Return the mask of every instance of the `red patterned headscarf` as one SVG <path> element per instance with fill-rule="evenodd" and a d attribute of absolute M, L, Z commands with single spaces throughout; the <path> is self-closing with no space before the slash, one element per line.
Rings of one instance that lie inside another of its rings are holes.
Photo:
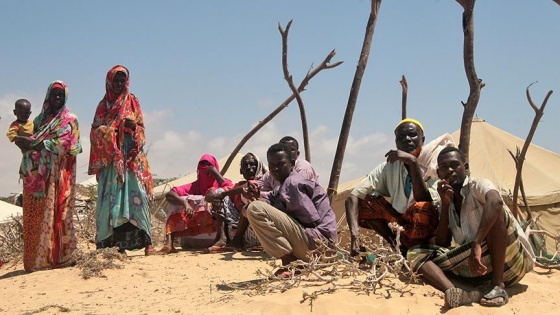
<path fill-rule="evenodd" d="M 153 181 L 146 155 L 143 151 L 143 147 L 146 142 L 144 128 L 143 116 L 138 99 L 129 91 L 129 72 L 127 68 L 121 65 L 116 65 L 108 72 L 106 78 L 106 94 L 99 104 L 96 111 L 90 133 L 91 148 L 88 174 L 98 174 L 112 164 L 118 176 L 120 182 L 122 183 L 126 169 L 132 169 L 142 183 L 149 197 L 153 196 Z M 126 76 L 126 84 L 118 95 L 113 86 L 113 80 L 120 71 Z M 125 138 L 125 132 L 131 134 L 134 142 L 133 146 L 126 153 L 126 157 L 123 151 Z M 126 128 L 124 122 L 125 118 L 135 122 L 136 130 L 130 130 Z"/>

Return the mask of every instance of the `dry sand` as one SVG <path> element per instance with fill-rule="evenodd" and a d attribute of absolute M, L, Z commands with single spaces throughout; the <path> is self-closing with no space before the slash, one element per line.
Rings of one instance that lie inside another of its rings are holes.
<path fill-rule="evenodd" d="M 519 284 L 507 289 L 511 301 L 502 308 L 487 308 L 476 304 L 450 310 L 444 309 L 443 295 L 428 285 L 416 284 L 407 287 L 408 292 L 401 296 L 394 290 L 389 298 L 387 289 L 378 290 L 375 294 L 366 295 L 346 290 L 338 290 L 331 294 L 319 295 L 310 308 L 309 302 L 300 303 L 304 292 L 310 293 L 329 286 L 318 287 L 301 285 L 285 292 L 268 293 L 264 295 L 247 295 L 251 291 L 231 290 L 228 284 L 245 283 L 262 278 L 255 273 L 256 269 L 271 270 L 270 259 L 264 252 L 254 252 L 207 254 L 185 251 L 170 255 L 143 256 L 143 251 L 129 252 L 123 269 L 103 270 L 104 278 L 94 277 L 86 280 L 82 278 L 80 269 L 76 267 L 28 273 L 24 272 L 22 266 L 5 266 L 0 269 L 0 313 L 11 314 L 194 314 L 350 314 L 465 314 L 560 314 L 560 271 L 547 272 L 541 269 L 528 274 Z M 399 279 L 391 279 L 388 283 L 403 284 Z"/>

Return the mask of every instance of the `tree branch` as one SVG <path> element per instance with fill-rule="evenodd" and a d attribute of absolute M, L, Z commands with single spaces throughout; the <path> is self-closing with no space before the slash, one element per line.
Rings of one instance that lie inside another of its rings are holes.
<path fill-rule="evenodd" d="M 463 52 L 465 72 L 468 80 L 470 89 L 469 96 L 466 103 L 463 103 L 464 110 L 461 123 L 461 127 L 459 143 L 459 148 L 464 154 L 467 160 L 469 155 L 470 135 L 474 114 L 480 98 L 480 90 L 484 87 L 484 83 L 477 76 L 474 63 L 474 7 L 476 0 L 455 0 L 463 7 L 464 11 L 462 17 L 463 21 L 464 43 L 464 47 Z"/>
<path fill-rule="evenodd" d="M 280 23 L 278 23 L 278 28 L 282 37 L 282 62 L 284 77 L 297 101 L 300 112 L 300 116 L 301 120 L 304 143 L 305 159 L 309 162 L 311 162 L 311 157 L 307 122 L 304 104 L 300 94 L 296 87 L 290 74 L 288 68 L 287 55 L 288 57 L 288 36 L 289 30 L 292 24 L 293 20 L 289 20 L 285 31 Z"/>
<path fill-rule="evenodd" d="M 402 77 L 400 81 L 399 81 L 401 85 L 402 89 L 402 119 L 408 118 L 407 117 L 407 98 L 408 86 L 407 81 L 405 75 L 402 75 Z"/>
<path fill-rule="evenodd" d="M 240 142 L 234 149 L 228 158 L 221 170 L 221 174 L 224 175 L 229 167 L 231 163 L 236 155 L 251 137 L 267 123 L 271 120 L 294 100 L 296 96 L 292 94 L 281 104 L 271 113 L 257 124 L 253 129 L 246 134 Z M 336 55 L 335 51 L 333 49 L 327 56 L 319 65 L 317 68 L 310 70 L 300 84 L 297 90 L 300 94 L 303 90 L 304 91 L 310 80 L 320 72 L 325 69 L 330 69 L 335 67 L 343 63 L 342 61 L 330 63 L 331 59 Z"/>
<path fill-rule="evenodd" d="M 371 0 L 371 8 L 363 43 L 359 61 L 356 70 L 350 92 L 347 106 L 341 129 L 341 131 L 334 159 L 327 191 L 331 204 L 333 198 L 336 193 L 336 189 L 339 181 L 340 173 L 353 115 L 361 83 L 367 64 L 376 23 L 378 16 L 381 3 L 381 0 Z"/>

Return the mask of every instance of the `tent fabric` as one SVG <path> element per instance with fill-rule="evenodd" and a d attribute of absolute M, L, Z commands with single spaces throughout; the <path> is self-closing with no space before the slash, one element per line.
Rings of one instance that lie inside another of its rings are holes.
<path fill-rule="evenodd" d="M 517 148 L 522 149 L 525 141 L 493 126 L 479 118 L 473 120 L 470 139 L 469 158 L 469 167 L 473 177 L 481 177 L 489 179 L 494 183 L 508 205 L 511 205 L 516 173 L 515 163 L 508 150 L 516 154 Z M 560 155 L 531 143 L 527 152 L 522 171 L 522 178 L 527 199 L 529 206 L 546 205 L 560 202 Z M 457 144 L 459 140 L 460 132 L 459 130 L 451 134 Z M 518 204 L 522 204 L 520 193 Z"/>
<path fill-rule="evenodd" d="M 172 187 L 183 185 L 195 181 L 197 178 L 196 169 L 196 165 L 193 165 L 191 171 L 184 176 L 164 184 L 158 186 L 154 188 L 154 196 L 156 200 L 160 200 L 164 198 L 165 194 L 170 191 Z M 234 158 L 231 163 L 227 171 L 224 175 L 224 177 L 230 179 L 234 184 L 244 179 L 240 172 L 240 168 L 241 158 L 246 154 L 238 153 Z M 218 164 L 221 170 L 229 157 L 229 155 L 218 160 Z"/>
<path fill-rule="evenodd" d="M 18 206 L 5 202 L 0 200 L 0 223 L 8 221 L 12 216 L 22 215 L 23 213 L 22 208 Z"/>

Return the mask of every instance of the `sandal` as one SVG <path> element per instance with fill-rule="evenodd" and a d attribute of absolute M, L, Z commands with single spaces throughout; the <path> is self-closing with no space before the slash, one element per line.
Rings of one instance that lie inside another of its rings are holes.
<path fill-rule="evenodd" d="M 508 294 L 501 286 L 494 286 L 490 291 L 485 294 L 484 295 L 480 301 L 480 305 L 488 307 L 499 307 L 504 305 L 508 303 L 509 299 Z"/>
<path fill-rule="evenodd" d="M 444 297 L 446 305 L 450 308 L 453 308 L 465 305 L 469 305 L 480 300 L 480 292 L 474 291 L 468 292 L 460 288 L 453 287 L 455 288 L 450 288 L 445 291 Z"/>

